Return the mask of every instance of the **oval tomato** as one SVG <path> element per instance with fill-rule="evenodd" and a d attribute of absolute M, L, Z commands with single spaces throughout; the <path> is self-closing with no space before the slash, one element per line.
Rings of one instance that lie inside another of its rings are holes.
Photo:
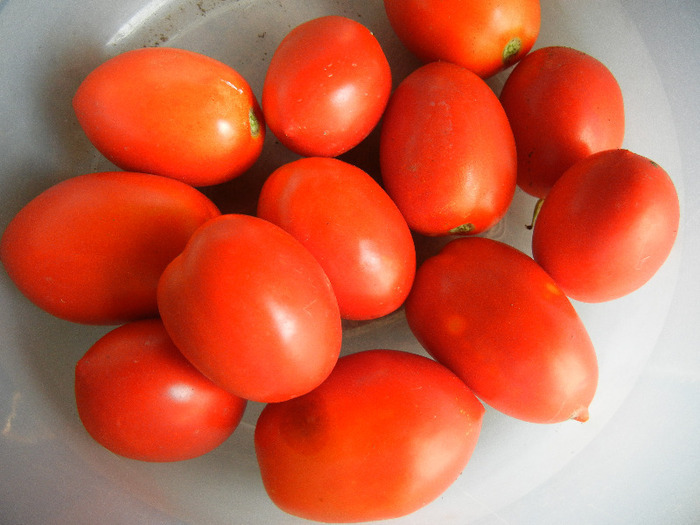
<path fill-rule="evenodd" d="M 192 237 L 186 248 L 164 271 L 158 287 L 158 303 L 162 319 L 168 332 L 179 349 L 201 372 L 223 388 L 243 398 L 264 402 L 282 401 L 305 393 L 318 385 L 328 376 L 339 355 L 341 343 L 341 322 L 337 302 L 327 277 L 318 262 L 304 246 L 281 228 L 260 218 L 242 215 L 223 215 L 204 224 Z"/>
<path fill-rule="evenodd" d="M 434 500 L 454 482 L 466 465 L 477 443 L 484 412 L 483 406 L 462 382 L 446 368 L 426 357 L 394 350 L 370 350 L 342 357 L 327 380 L 310 393 L 287 402 L 265 406 L 258 420 L 255 431 L 255 447 L 264 485 L 273 502 L 286 512 L 308 519 L 327 522 L 356 522 L 398 517 L 414 511 Z"/>
<path fill-rule="evenodd" d="M 383 183 L 413 230 L 426 235 L 443 235 L 451 233 L 477 233 L 485 231 L 499 221 L 506 212 L 514 196 L 517 172 L 515 143 L 507 118 L 496 96 L 482 79 L 467 69 L 445 62 L 436 62 L 420 67 L 403 80 L 392 95 L 385 114 L 380 137 L 380 160 Z"/>
<path fill-rule="evenodd" d="M 262 105 L 267 124 L 278 139 L 291 150 L 301 155 L 334 157 L 349 150 L 361 142 L 378 123 L 386 105 L 392 86 L 391 69 L 380 45 L 368 28 L 353 20 L 339 16 L 326 16 L 308 21 L 296 27 L 282 40 L 271 59 L 263 86 Z"/>
<path fill-rule="evenodd" d="M 530 195 L 544 198 L 554 183 L 571 165 L 595 152 L 620 147 L 624 137 L 624 106 L 621 90 L 614 76 L 606 66 L 588 54 L 567 47 L 554 46 L 534 50 L 516 66 L 507 79 L 499 97 L 510 121 L 515 138 L 518 155 L 518 185 Z"/>
<path fill-rule="evenodd" d="M 99 443 L 114 453 L 134 459 L 156 462 L 187 460 L 204 454 L 220 445 L 233 433 L 240 421 L 246 406 L 246 401 L 219 388 L 195 369 L 180 353 L 171 341 L 160 320 L 146 320 L 123 325 L 111 331 L 95 343 L 78 362 L 75 369 L 75 394 L 79 417 L 89 434 Z"/>
<path fill-rule="evenodd" d="M 623 149 L 617 149 L 596 153 L 572 166 L 556 183 L 545 200 L 535 223 L 532 240 L 533 256 L 554 279 L 562 290 L 572 298 L 586 302 L 603 302 L 624 296 L 641 287 L 657 272 L 669 255 L 676 239 L 680 219 L 679 200 L 674 184 L 668 175 L 659 165 L 644 157 Z"/>
<path fill-rule="evenodd" d="M 430 2 L 423 0 L 384 0 L 384 5 L 390 24 L 403 44 L 419 58 L 426 62 L 442 60 L 466 67 L 483 78 L 487 78 L 514 64 L 529 52 L 538 37 L 540 26 L 540 0 L 501 0 L 497 3 L 487 0 L 480 0 L 465 2 L 461 0 Z"/>
<path fill-rule="evenodd" d="M 12 220 L 3 234 L 0 244 L 0 257 L 10 277 L 22 293 L 42 309 L 62 319 L 85 324 L 114 324 L 158 315 L 156 288 L 162 271 L 182 250 L 192 234 L 202 223 L 221 214 L 216 206 L 199 191 L 179 181 L 153 175 L 124 172 L 106 172 L 82 175 L 61 182 L 46 190 L 27 204 Z"/>
<path fill-rule="evenodd" d="M 265 132 L 262 113 L 247 81 L 232 68 L 210 57 L 181 49 L 158 47 L 132 50 L 113 57 L 94 69 L 82 82 L 72 100 L 75 113 L 88 138 L 103 155 L 122 169 L 152 173 L 175 178 L 196 186 L 212 185 L 230 180 L 246 171 L 261 154 Z"/>
<path fill-rule="evenodd" d="M 588 407 L 596 391 L 598 375 L 597 359 L 590 339 L 573 306 L 548 274 L 531 258 L 509 245 L 485 238 L 461 238 L 451 242 L 437 255 L 430 258 L 418 269 L 413 289 L 406 303 L 406 316 L 411 329 L 421 343 L 434 358 L 455 372 L 479 398 L 497 410 L 523 420 L 538 423 L 554 423 L 572 418 L 581 421 L 588 420 Z"/>
<path fill-rule="evenodd" d="M 266 181 L 259 196 L 258 216 L 277 224 L 297 238 L 319 260 L 333 287 L 343 319 L 368 320 L 388 314 L 400 307 L 410 290 L 415 271 L 416 257 L 412 235 L 401 213 L 391 199 L 376 181 L 361 169 L 337 159 L 316 157 L 300 159 L 279 167 Z"/>

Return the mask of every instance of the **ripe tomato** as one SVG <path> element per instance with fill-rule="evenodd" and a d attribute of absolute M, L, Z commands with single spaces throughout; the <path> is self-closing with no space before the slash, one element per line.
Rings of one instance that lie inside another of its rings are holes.
<path fill-rule="evenodd" d="M 509 245 L 485 238 L 461 238 L 451 242 L 438 254 L 429 259 L 418 269 L 413 289 L 406 303 L 406 316 L 411 330 L 430 354 L 457 374 L 486 404 L 513 417 L 536 423 L 554 423 L 572 418 L 581 421 L 588 420 L 588 408 L 597 387 L 598 371 L 596 355 L 585 328 L 570 302 L 547 273 L 528 256 Z"/>
<path fill-rule="evenodd" d="M 266 406 L 259 417 L 255 431 L 255 447 L 264 485 L 273 502 L 286 512 L 308 519 L 327 522 L 356 522 L 398 517 L 417 510 L 435 499 L 455 481 L 466 465 L 477 443 L 484 412 L 483 406 L 462 382 L 446 368 L 426 357 L 394 350 L 371 350 L 341 357 L 328 379 L 312 392 L 290 401 Z"/>
<path fill-rule="evenodd" d="M 403 80 L 392 95 L 385 114 L 380 137 L 380 162 L 384 186 L 404 215 L 410 227 L 420 233 L 430 235 L 483 232 L 498 222 L 507 211 L 515 192 L 517 171 L 515 143 L 507 118 L 496 96 L 483 80 L 467 69 L 445 62 L 436 62 L 420 67 Z"/>
<path fill-rule="evenodd" d="M 533 256 L 554 279 L 562 290 L 572 298 L 586 302 L 602 302 L 621 297 L 641 287 L 657 272 L 667 258 L 675 242 L 680 220 L 679 200 L 674 184 L 668 175 L 659 165 L 644 157 L 623 149 L 617 149 L 597 153 L 575 164 L 556 183 L 545 200 L 535 223 L 532 242 Z"/>
<path fill-rule="evenodd" d="M 545 197 L 552 185 L 571 165 L 595 152 L 620 147 L 624 137 L 624 109 L 622 93 L 616 79 L 607 67 L 596 59 L 580 51 L 565 47 L 555 46 L 538 49 L 529 54 L 516 66 L 507 79 L 500 95 L 500 99 L 512 126 L 518 153 L 518 185 L 529 194 L 540 198 Z"/>
<path fill-rule="evenodd" d="M 115 324 L 157 315 L 156 288 L 160 275 L 170 261 L 180 253 L 197 227 L 220 213 L 216 206 L 199 191 L 179 181 L 153 175 L 124 172 L 106 172 L 82 175 L 61 182 L 45 191 L 28 203 L 13 219 L 3 234 L 0 244 L 0 257 L 10 277 L 22 293 L 42 309 L 62 319 L 85 324 Z"/>
<path fill-rule="evenodd" d="M 222 215 L 203 225 L 192 237 L 186 248 L 164 271 L 158 287 L 158 304 L 165 327 L 179 349 L 201 372 L 223 388 L 243 398 L 264 402 L 282 401 L 305 393 L 318 385 L 328 376 L 339 355 L 341 343 L 341 322 L 337 302 L 327 277 L 318 262 L 304 246 L 281 228 L 260 218 L 242 215 Z"/>
<path fill-rule="evenodd" d="M 487 78 L 514 64 L 529 52 L 538 37 L 540 28 L 540 0 L 501 0 L 497 2 L 486 0 L 472 0 L 467 2 L 460 0 L 436 1 L 414 0 L 384 0 L 384 5 L 390 24 L 403 44 L 419 58 L 426 62 L 441 60 L 458 64 L 469 69 L 483 78 Z"/>
<path fill-rule="evenodd" d="M 289 32 L 279 45 L 271 59 L 264 83 L 262 95 L 262 105 L 267 124 L 276 137 L 292 151 L 305 156 L 337 156 L 359 144 L 378 123 L 386 105 L 392 86 L 391 69 L 380 45 L 368 28 L 353 20 L 339 16 L 326 16 L 305 22 Z"/>
<path fill-rule="evenodd" d="M 144 320 L 120 326 L 99 339 L 77 363 L 75 370 L 75 391 L 78 414 L 88 433 L 99 443 L 114 453 L 134 459 L 157 462 L 175 461 L 193 458 L 213 450 L 228 438 L 240 422 L 247 402 L 219 388 L 201 374 L 184 358 L 173 344 L 159 320 Z"/>
<path fill-rule="evenodd" d="M 297 160 L 278 168 L 266 181 L 260 194 L 257 215 L 284 228 L 307 247 L 320 262 L 331 282 L 343 319 L 366 320 L 380 317 L 396 310 L 404 301 L 410 290 L 415 271 L 416 257 L 412 235 L 400 211 L 379 184 L 361 169 L 337 159 L 316 157 Z"/>
<path fill-rule="evenodd" d="M 77 117 L 86 134 L 95 147 L 112 162 L 123 169 L 157 174 L 175 178 L 196 186 L 212 185 L 232 179 L 247 170 L 261 154 L 265 132 L 264 120 L 257 101 L 246 80 L 232 68 L 210 57 L 180 49 L 158 47 L 137 49 L 123 53 L 101 64 L 85 78 L 74 96 L 73 105 Z"/>

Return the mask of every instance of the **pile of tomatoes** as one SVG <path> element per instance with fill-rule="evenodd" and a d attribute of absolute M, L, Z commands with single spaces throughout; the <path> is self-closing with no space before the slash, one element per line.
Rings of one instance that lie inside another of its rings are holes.
<path fill-rule="evenodd" d="M 585 419 L 597 386 L 598 366 L 593 344 L 569 299 L 600 303 L 629 294 L 649 281 L 673 247 L 680 220 L 674 183 L 659 165 L 623 148 L 624 116 L 622 93 L 612 73 L 594 57 L 564 46 L 532 49 L 540 29 L 539 1 L 503 2 L 497 13 L 490 2 L 442 2 L 440 10 L 417 0 L 384 0 L 388 20 L 406 47 L 426 62 L 392 89 L 392 73 L 380 44 L 364 25 L 340 16 L 320 17 L 297 26 L 281 41 L 268 66 L 260 105 L 245 79 L 229 66 L 201 54 L 175 48 L 144 48 L 125 52 L 101 64 L 84 79 L 73 100 L 76 117 L 93 145 L 121 171 L 90 173 L 65 180 L 37 196 L 18 213 L 2 235 L 0 256 L 7 272 L 26 298 L 53 315 L 78 324 L 119 325 L 94 344 L 75 366 L 75 395 L 80 420 L 96 441 L 117 454 L 145 461 L 177 461 L 204 455 L 225 441 L 238 426 L 248 401 L 266 403 L 255 428 L 255 447 L 264 485 L 273 502 L 289 513 L 318 521 L 364 521 L 405 515 L 436 499 L 463 471 L 477 443 L 485 404 L 533 424 Z M 271 172 L 259 194 L 256 214 L 223 213 L 199 188 L 224 183 L 246 172 L 262 154 L 266 131 L 300 157 Z M 412 333 L 434 359 L 400 350 L 372 349 L 341 357 L 343 320 L 372 321 L 403 308 Z M 533 258 L 504 243 L 478 236 L 503 219 L 518 187 L 541 200 L 532 234 Z M 380 125 L 378 175 L 336 158 L 356 146 Z M 420 236 L 457 236 L 419 265 L 414 240 Z M 499 97 L 484 80 L 514 65 Z"/>

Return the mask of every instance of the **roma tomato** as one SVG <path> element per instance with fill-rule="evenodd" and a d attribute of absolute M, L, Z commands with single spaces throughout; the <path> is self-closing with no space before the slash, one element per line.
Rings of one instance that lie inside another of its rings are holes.
<path fill-rule="evenodd" d="M 277 224 L 297 238 L 318 260 L 329 278 L 338 301 L 341 317 L 353 320 L 366 320 L 381 317 L 394 311 L 403 303 L 411 287 L 416 267 L 416 256 L 412 235 L 401 213 L 391 199 L 376 181 L 360 168 L 334 158 L 302 158 L 281 166 L 265 182 L 258 201 L 258 216 Z"/>
<path fill-rule="evenodd" d="M 386 190 L 396 203 L 413 231 L 428 235 L 444 235 L 454 233 L 477 233 L 485 231 L 499 221 L 506 212 L 514 196 L 517 170 L 515 142 L 506 116 L 496 96 L 482 79 L 465 68 L 445 62 L 435 62 L 420 67 L 403 80 L 392 95 L 385 114 L 380 135 L 380 163 L 383 182 Z"/>
<path fill-rule="evenodd" d="M 410 328 L 427 351 L 437 360 L 456 373 L 479 398 L 494 408 L 516 418 L 535 423 L 553 423 L 571 419 L 588 420 L 588 407 L 597 388 L 598 373 L 597 358 L 586 330 L 571 303 L 549 275 L 531 258 L 509 245 L 485 238 L 461 238 L 448 243 L 440 253 L 427 260 L 417 271 L 414 287 L 406 303 L 406 315 Z"/>
<path fill-rule="evenodd" d="M 309 394 L 286 402 L 266 406 L 259 417 L 255 431 L 255 447 L 264 485 L 273 502 L 286 512 L 308 519 L 326 522 L 355 522 L 392 518 L 411 513 L 437 498 L 455 481 L 467 464 L 477 443 L 485 408 L 462 382 L 443 366 L 426 357 L 394 350 L 370 350 L 341 357 L 328 379 Z"/>
<path fill-rule="evenodd" d="M 341 16 L 326 16 L 305 22 L 290 31 L 277 48 L 270 62 L 264 83 L 262 95 L 262 105 L 267 124 L 278 139 L 291 150 L 301 155 L 334 157 L 347 151 L 361 142 L 377 124 L 385 108 L 392 86 L 392 79 L 389 64 L 380 45 L 369 29 L 358 22 Z"/>
<path fill-rule="evenodd" d="M 9 275 L 20 291 L 39 307 L 59 318 L 84 324 L 115 324 L 158 315 L 156 289 L 162 270 L 182 251 L 193 232 L 203 223 L 221 214 L 216 206 L 200 192 L 185 183 L 159 176 L 125 172 L 104 172 L 78 176 L 58 183 L 33 199 L 14 217 L 3 234 L 0 244 L 0 257 Z"/>
<path fill-rule="evenodd" d="M 223 215 L 208 222 L 195 232 L 186 248 L 164 271 L 158 287 L 158 304 L 165 327 L 179 349 L 201 372 L 223 388 L 243 398 L 264 402 L 282 401 L 308 392 L 326 378 L 337 361 L 341 344 L 341 320 L 336 299 L 327 277 L 317 260 L 302 244 L 278 226 L 257 217 L 241 215 Z"/>
<path fill-rule="evenodd" d="M 205 454 L 220 445 L 234 432 L 240 421 L 246 406 L 246 401 L 219 388 L 195 369 L 180 353 L 171 341 L 160 320 L 144 320 L 120 326 L 99 339 L 77 363 L 75 370 L 75 394 L 79 417 L 89 434 L 99 443 L 116 454 L 143 461 L 162 462 L 185 460 Z"/>
<path fill-rule="evenodd" d="M 94 69 L 82 82 L 72 100 L 75 113 L 88 138 L 103 155 L 122 169 L 158 174 L 181 180 L 195 186 L 207 186 L 227 181 L 245 172 L 261 154 L 265 132 L 264 118 L 248 82 L 232 68 L 210 57 L 181 49 L 157 47 L 132 50 L 113 57 Z"/>
<path fill-rule="evenodd" d="M 553 46 L 539 49 L 527 55 L 511 72 L 501 92 L 500 99 L 510 121 L 515 138 L 518 155 L 518 185 L 530 195 L 544 198 L 554 183 L 570 166 L 595 152 L 620 147 L 624 137 L 625 116 L 622 92 L 614 76 L 606 66 L 592 56 L 568 47 Z"/>
<path fill-rule="evenodd" d="M 674 184 L 668 175 L 659 165 L 644 157 L 627 150 L 617 149 L 597 153 L 575 164 L 556 183 L 545 200 L 535 223 L 532 240 L 533 256 L 554 279 L 562 290 L 572 298 L 585 302 L 603 302 L 624 296 L 641 287 L 657 272 L 669 255 L 676 239 L 680 217 L 679 200 Z"/>
<path fill-rule="evenodd" d="M 488 0 L 473 0 L 466 2 L 462 0 L 433 1 L 417 0 L 384 0 L 384 5 L 390 24 L 403 44 L 419 58 L 426 62 L 441 60 L 458 64 L 469 69 L 483 78 L 487 78 L 514 64 L 529 52 L 538 37 L 540 28 L 540 0 L 502 0 L 495 2 Z"/>

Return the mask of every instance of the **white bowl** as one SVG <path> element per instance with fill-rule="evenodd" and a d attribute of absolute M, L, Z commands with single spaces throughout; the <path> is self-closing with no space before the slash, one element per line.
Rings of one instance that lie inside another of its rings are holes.
<path fill-rule="evenodd" d="M 598 305 L 575 304 L 595 343 L 600 360 L 600 384 L 588 422 L 539 425 L 521 422 L 488 409 L 478 447 L 461 477 L 441 498 L 414 514 L 391 522 L 397 524 L 529 524 L 696 523 L 700 513 L 700 456 L 697 445 L 700 427 L 699 295 L 700 182 L 694 173 L 699 162 L 698 132 L 700 5 L 694 0 L 679 0 L 671 6 L 632 0 L 581 2 L 542 0 L 542 31 L 535 47 L 556 44 L 573 46 L 602 60 L 618 79 L 625 97 L 627 128 L 624 146 L 659 163 L 672 176 L 681 197 L 681 231 L 670 258 L 656 276 L 640 290 L 620 300 Z M 118 457 L 97 445 L 80 426 L 73 397 L 73 368 L 78 358 L 109 328 L 80 326 L 57 320 L 30 304 L 0 271 L 0 522 L 10 524 L 284 524 L 307 523 L 277 510 L 263 491 L 252 444 L 254 424 L 262 405 L 250 403 L 241 426 L 225 444 L 204 457 L 175 464 L 148 464 Z M 260 98 L 265 68 L 279 40 L 298 23 L 323 14 L 342 14 L 368 25 L 385 48 L 397 83 L 417 65 L 390 30 L 380 1 L 164 0 L 77 1 L 0 0 L 0 141 L 1 229 L 35 195 L 58 181 L 77 174 L 113 168 L 88 144 L 71 110 L 71 97 L 85 74 L 110 56 L 140 46 L 167 45 L 203 52 L 233 66 L 247 78 Z M 269 134 L 263 158 L 241 179 L 207 191 L 227 211 L 253 212 L 252 199 L 267 172 L 292 157 Z M 375 323 L 346 324 L 343 353 L 380 346 L 424 353 L 408 331 L 401 311 Z M 535 200 L 519 191 L 506 218 L 488 234 L 529 252 L 530 233 L 525 229 Z M 376 133 L 346 158 L 376 172 Z M 508 72 L 489 81 L 497 93 Z"/>

